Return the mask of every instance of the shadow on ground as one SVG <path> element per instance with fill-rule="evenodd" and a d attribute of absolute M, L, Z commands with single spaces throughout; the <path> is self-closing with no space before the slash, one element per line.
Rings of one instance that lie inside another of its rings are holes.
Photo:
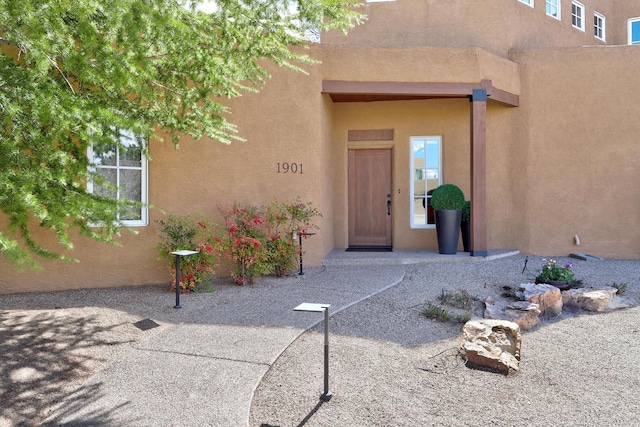
<path fill-rule="evenodd" d="M 100 384 L 81 388 L 79 382 L 88 377 L 97 364 L 101 364 L 105 361 L 95 355 L 95 351 L 86 351 L 93 347 L 111 346 L 125 343 L 108 340 L 99 336 L 118 325 L 106 327 L 100 325 L 97 316 L 73 317 L 55 311 L 0 311 L 0 352 L 2 359 L 0 366 L 0 425 L 28 426 L 37 425 L 56 426 L 65 424 L 57 421 L 63 417 L 68 419 L 76 411 L 101 397 Z M 120 408 L 111 408 L 96 413 L 73 425 L 112 426 L 112 414 Z M 54 407 L 65 399 L 65 407 L 58 408 L 56 418 L 45 421 Z"/>

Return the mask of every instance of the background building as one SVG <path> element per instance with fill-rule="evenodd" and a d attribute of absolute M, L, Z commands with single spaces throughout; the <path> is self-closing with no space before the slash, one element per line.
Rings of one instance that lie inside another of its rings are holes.
<path fill-rule="evenodd" d="M 310 200 L 323 213 L 318 234 L 305 243 L 307 265 L 320 265 L 328 251 L 353 245 L 388 245 L 397 248 L 437 249 L 435 228 L 425 220 L 424 191 L 440 183 L 456 183 L 472 201 L 475 256 L 492 249 L 517 249 L 526 253 L 551 256 L 579 252 L 614 258 L 640 258 L 640 189 L 637 163 L 640 158 L 640 108 L 634 100 L 640 83 L 640 49 L 633 43 L 640 43 L 640 2 L 633 0 L 448 0 L 400 0 L 365 4 L 366 23 L 345 34 L 322 34 L 322 42 L 311 46 L 309 54 L 322 62 L 306 68 L 308 75 L 276 69 L 262 91 L 228 102 L 244 142 L 224 145 L 211 141 L 193 143 L 185 137 L 176 153 L 172 146 L 150 141 L 151 160 L 141 175 L 151 209 L 135 235 L 124 230 L 118 248 L 78 238 L 71 254 L 79 263 L 43 262 L 44 273 L 18 272 L 1 260 L 0 292 L 159 283 L 172 280 L 153 250 L 160 235 L 155 221 L 169 213 L 184 214 L 200 211 L 215 220 L 217 203 L 267 203 L 274 198 Z M 581 246 L 575 246 L 574 236 L 579 235 Z"/>

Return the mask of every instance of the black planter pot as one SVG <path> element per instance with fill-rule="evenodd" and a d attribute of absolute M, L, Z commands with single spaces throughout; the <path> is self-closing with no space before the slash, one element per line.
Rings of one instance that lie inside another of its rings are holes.
<path fill-rule="evenodd" d="M 463 244 L 464 252 L 470 252 L 470 243 L 471 231 L 470 229 L 471 225 L 469 220 L 465 220 L 467 221 L 461 221 L 461 228 L 460 226 L 462 239 Z"/>
<path fill-rule="evenodd" d="M 462 210 L 439 210 L 435 212 L 436 228 L 439 252 L 441 254 L 457 254 L 458 240 L 460 233 Z"/>

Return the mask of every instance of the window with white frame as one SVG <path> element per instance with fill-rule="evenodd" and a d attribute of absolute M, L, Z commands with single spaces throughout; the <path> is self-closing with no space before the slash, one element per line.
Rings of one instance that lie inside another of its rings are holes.
<path fill-rule="evenodd" d="M 411 228 L 435 228 L 435 218 L 433 209 L 431 207 L 431 194 L 433 190 L 442 184 L 441 136 L 415 136 L 410 138 L 410 153 L 411 157 L 410 166 L 410 224 Z"/>
<path fill-rule="evenodd" d="M 534 0 L 519 0 L 519 2 L 523 3 L 531 7 L 534 7 Z"/>
<path fill-rule="evenodd" d="M 572 23 L 573 27 L 580 29 L 581 31 L 585 31 L 584 12 L 584 5 L 576 1 L 572 1 Z"/>
<path fill-rule="evenodd" d="M 594 36 L 599 39 L 605 41 L 606 39 L 606 21 L 604 15 L 603 15 L 595 11 L 594 16 Z"/>
<path fill-rule="evenodd" d="M 640 45 L 640 17 L 636 18 L 628 19 L 628 44 L 633 45 Z"/>
<path fill-rule="evenodd" d="M 546 14 L 555 18 L 559 20 L 561 19 L 561 9 L 560 0 L 546 0 Z"/>
<path fill-rule="evenodd" d="M 145 141 L 130 131 L 116 129 L 120 145 L 113 144 L 99 148 L 95 147 L 89 147 L 88 154 L 92 169 L 106 182 L 99 183 L 89 180 L 87 185 L 90 192 L 106 197 L 121 200 L 129 200 L 140 203 L 144 206 L 136 207 L 129 207 L 118 213 L 116 220 L 125 225 L 134 226 L 143 226 L 148 224 L 148 215 L 146 205 L 148 201 L 147 190 L 147 158 L 144 152 Z"/>

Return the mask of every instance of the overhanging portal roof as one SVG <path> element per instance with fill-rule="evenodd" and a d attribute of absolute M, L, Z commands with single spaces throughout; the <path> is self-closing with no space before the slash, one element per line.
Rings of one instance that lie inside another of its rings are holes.
<path fill-rule="evenodd" d="M 478 83 L 449 83 L 427 82 L 390 82 L 322 80 L 322 93 L 329 95 L 333 102 L 363 102 L 384 101 L 449 98 L 466 98 L 472 95 L 474 89 L 486 89 L 488 98 L 506 105 L 515 107 L 519 106 L 519 95 L 499 89 L 493 87 L 491 80 L 483 80 Z"/>

